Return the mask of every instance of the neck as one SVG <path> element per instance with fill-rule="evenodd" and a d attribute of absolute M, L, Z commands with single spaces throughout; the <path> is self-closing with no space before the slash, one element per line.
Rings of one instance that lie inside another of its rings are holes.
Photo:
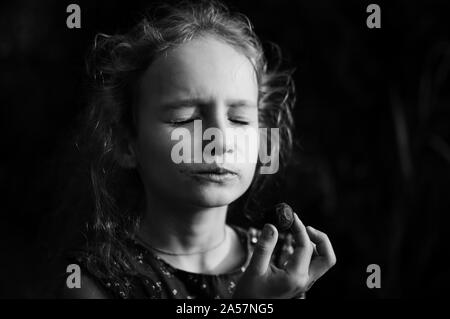
<path fill-rule="evenodd" d="M 199 207 L 184 205 L 178 205 L 169 201 L 162 201 L 157 198 L 147 196 L 147 203 L 142 224 L 140 230 L 141 236 L 153 246 L 159 249 L 170 252 L 184 252 L 186 253 L 206 250 L 220 243 L 224 238 L 225 227 L 227 210 L 228 206 L 212 207 Z"/>

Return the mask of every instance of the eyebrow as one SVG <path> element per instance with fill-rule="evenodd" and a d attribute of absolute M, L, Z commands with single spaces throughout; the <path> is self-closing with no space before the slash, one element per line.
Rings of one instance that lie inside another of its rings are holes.
<path fill-rule="evenodd" d="M 195 98 L 189 98 L 185 99 L 181 99 L 168 102 L 162 104 L 162 109 L 166 110 L 183 108 L 195 106 L 208 104 L 208 101 L 206 100 Z"/>
<path fill-rule="evenodd" d="M 242 100 L 238 99 L 240 100 L 231 100 L 226 104 L 229 105 L 231 107 L 256 107 L 257 105 L 257 104 L 251 101 L 247 100 Z"/>
<path fill-rule="evenodd" d="M 181 99 L 164 103 L 162 105 L 162 109 L 166 110 L 170 110 L 191 107 L 198 106 L 203 107 L 212 104 L 212 99 L 190 98 L 185 99 Z M 226 101 L 227 106 L 232 108 L 247 107 L 255 107 L 256 105 L 255 103 L 248 100 L 242 99 L 232 99 Z"/>

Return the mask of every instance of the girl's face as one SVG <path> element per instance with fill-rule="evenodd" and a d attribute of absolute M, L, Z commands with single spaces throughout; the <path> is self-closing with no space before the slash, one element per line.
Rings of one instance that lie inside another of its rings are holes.
<path fill-rule="evenodd" d="M 258 130 L 258 89 L 256 77 L 252 64 L 247 57 L 224 42 L 212 37 L 200 37 L 179 46 L 158 57 L 145 72 L 140 81 L 137 117 L 137 128 L 138 134 L 133 146 L 140 174 L 147 191 L 155 197 L 168 199 L 178 204 L 186 204 L 203 207 L 210 207 L 228 205 L 237 199 L 249 188 L 255 172 L 257 152 L 249 158 L 247 153 L 245 162 L 227 161 L 225 155 L 247 152 L 236 140 L 218 139 L 213 144 L 217 147 L 208 159 L 212 164 L 205 163 L 205 157 L 200 164 L 194 161 L 194 154 L 203 154 L 203 150 L 212 140 L 203 140 L 203 132 L 208 128 L 217 128 L 225 135 L 225 130 L 232 128 L 250 129 Z M 188 163 L 175 163 L 173 156 L 173 149 L 182 139 L 171 139 L 172 132 L 180 129 L 191 134 L 189 140 L 192 146 Z M 209 175 L 205 172 L 219 168 L 227 169 L 233 173 L 222 175 Z M 194 133 L 194 120 L 201 120 L 201 134 Z"/>

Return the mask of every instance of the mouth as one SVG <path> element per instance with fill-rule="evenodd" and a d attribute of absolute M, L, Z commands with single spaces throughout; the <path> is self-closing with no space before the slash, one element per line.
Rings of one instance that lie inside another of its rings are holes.
<path fill-rule="evenodd" d="M 210 168 L 197 170 L 191 173 L 193 177 L 199 180 L 214 182 L 218 183 L 222 183 L 231 181 L 237 178 L 238 176 L 237 172 L 221 167 L 214 167 Z"/>

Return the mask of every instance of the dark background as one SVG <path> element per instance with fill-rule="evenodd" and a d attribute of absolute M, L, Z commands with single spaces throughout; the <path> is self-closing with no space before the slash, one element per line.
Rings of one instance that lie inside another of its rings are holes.
<path fill-rule="evenodd" d="M 226 2 L 250 17 L 260 38 L 279 44 L 285 54 L 286 63 L 296 67 L 295 79 L 298 91 L 298 101 L 295 112 L 298 142 L 301 146 L 295 153 L 296 164 L 290 168 L 282 198 L 297 210 L 303 221 L 325 231 L 333 242 L 338 259 L 337 265 L 314 286 L 308 297 L 358 298 L 442 296 L 450 283 L 449 250 L 446 241 L 450 209 L 450 127 L 449 82 L 450 60 L 449 22 L 450 6 L 448 1 L 373 1 L 381 6 L 381 29 L 368 29 L 366 23 L 368 1 L 230 1 Z M 142 11 L 151 1 L 73 1 L 81 6 L 81 29 L 67 29 L 66 24 L 68 1 L 30 1 L 22 0 L 0 5 L 0 90 L 2 151 L 0 170 L 2 196 L 0 222 L 0 298 L 45 297 L 43 288 L 49 281 L 51 249 L 74 226 L 67 211 L 79 211 L 81 217 L 88 208 L 83 202 L 89 199 L 86 186 L 80 186 L 78 166 L 81 160 L 71 138 L 77 133 L 80 115 L 85 108 L 86 98 L 84 58 L 96 32 L 111 33 L 125 31 L 138 20 Z M 367 289 L 367 266 L 373 263 L 381 266 L 381 289 Z"/>

